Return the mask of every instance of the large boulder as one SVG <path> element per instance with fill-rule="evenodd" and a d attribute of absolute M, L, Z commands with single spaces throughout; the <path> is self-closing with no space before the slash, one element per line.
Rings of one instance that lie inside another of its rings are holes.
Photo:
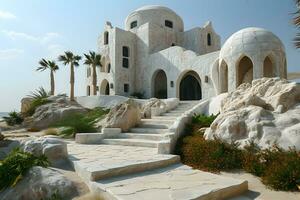
<path fill-rule="evenodd" d="M 109 112 L 106 117 L 105 122 L 104 128 L 121 128 L 122 132 L 126 131 L 140 123 L 141 119 L 141 112 L 138 104 L 131 99 L 129 99 L 129 100 L 114 107 Z"/>
<path fill-rule="evenodd" d="M 152 98 L 141 106 L 143 107 L 141 108 L 142 112 L 142 116 L 145 118 L 151 118 L 152 113 L 153 114 L 158 115 L 161 113 L 165 112 L 166 110 L 167 105 L 161 100 L 156 98 Z"/>
<path fill-rule="evenodd" d="M 11 200 L 30 200 L 37 199 L 35 200 L 46 199 L 50 199 L 52 195 L 56 194 L 60 196 L 64 199 L 70 199 L 77 195 L 76 186 L 75 188 L 74 184 L 58 171 L 53 169 L 38 167 L 32 167 L 26 174 L 17 184 L 13 187 L 8 188 L 0 192 L 0 199 Z"/>
<path fill-rule="evenodd" d="M 21 102 L 21 113 L 26 113 L 28 110 L 29 112 L 29 110 L 31 106 L 31 104 L 33 100 L 34 99 L 30 97 L 26 97 L 22 99 Z"/>
<path fill-rule="evenodd" d="M 32 129 L 36 129 L 40 130 L 46 128 L 47 128 L 52 124 L 59 121 L 64 118 L 70 116 L 74 114 L 80 114 L 85 113 L 88 111 L 76 102 L 68 100 L 70 99 L 63 95 L 59 95 L 57 96 L 52 96 L 48 98 L 49 102 L 49 103 L 40 106 L 36 109 L 34 114 L 30 117 L 25 119 L 25 125 L 29 126 Z"/>
<path fill-rule="evenodd" d="M 22 148 L 25 152 L 29 152 L 37 156 L 44 155 L 47 157 L 53 167 L 60 164 L 66 160 L 68 156 L 67 145 L 63 140 L 57 138 L 45 137 L 41 137 L 39 138 L 26 140 L 22 142 Z"/>
<path fill-rule="evenodd" d="M 229 94 L 222 102 L 221 113 L 211 125 L 211 127 L 205 131 L 205 139 L 213 139 L 217 137 L 228 142 L 239 142 L 242 148 L 252 140 L 262 148 L 268 148 L 276 143 L 282 148 L 287 149 L 290 147 L 296 147 L 296 149 L 300 150 L 300 85 L 276 78 L 263 78 L 261 79 L 255 80 L 250 84 L 243 84 L 235 91 Z"/>

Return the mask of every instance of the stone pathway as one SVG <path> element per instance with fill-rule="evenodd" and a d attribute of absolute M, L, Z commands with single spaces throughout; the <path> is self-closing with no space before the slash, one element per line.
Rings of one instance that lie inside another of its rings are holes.
<path fill-rule="evenodd" d="M 223 199 L 236 196 L 243 193 L 247 190 L 248 185 L 246 181 L 226 177 L 193 169 L 187 166 L 180 164 L 180 159 L 178 155 L 162 154 L 158 154 L 157 148 L 159 143 L 167 141 L 172 133 L 167 129 L 183 112 L 193 107 L 196 102 L 186 102 L 180 104 L 177 108 L 160 116 L 144 120 L 140 126 L 131 129 L 129 133 L 123 133 L 117 138 L 105 139 L 103 144 L 92 145 L 84 144 L 78 144 L 72 141 L 68 143 L 69 158 L 77 174 L 82 177 L 92 191 L 100 194 L 108 199 L 133 200 L 181 200 L 204 199 Z"/>

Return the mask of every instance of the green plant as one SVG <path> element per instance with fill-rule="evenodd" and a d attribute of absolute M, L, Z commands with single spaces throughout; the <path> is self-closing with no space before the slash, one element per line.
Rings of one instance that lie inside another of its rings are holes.
<path fill-rule="evenodd" d="M 36 109 L 41 106 L 51 102 L 51 101 L 45 98 L 36 98 L 38 99 L 33 99 L 33 100 L 30 105 L 29 109 L 26 111 L 25 116 L 32 116 L 35 112 Z"/>
<path fill-rule="evenodd" d="M 30 93 L 32 94 L 28 95 L 28 97 L 35 99 L 44 99 L 49 97 L 49 95 L 50 97 L 49 92 L 46 91 L 43 87 L 39 87 L 38 89 Z"/>
<path fill-rule="evenodd" d="M 31 167 L 36 166 L 40 166 L 45 167 L 49 166 L 49 163 L 47 159 L 44 155 L 40 156 L 34 156 L 34 155 L 30 153 L 24 152 L 17 148 L 12 151 L 3 161 L 0 161 L 0 190 L 4 189 L 8 187 L 13 186 L 20 180 Z"/>
<path fill-rule="evenodd" d="M 193 116 L 192 123 L 200 125 L 202 127 L 210 127 L 210 126 L 215 119 L 216 119 L 218 115 L 213 115 L 213 114 L 209 116 L 208 116 L 201 114 L 199 115 L 197 115 Z"/>
<path fill-rule="evenodd" d="M 94 126 L 94 125 L 97 121 L 98 120 L 104 117 L 108 112 L 108 110 L 104 110 L 101 108 L 96 108 L 86 113 L 88 114 L 75 114 L 64 118 L 58 122 L 54 123 L 51 127 L 65 127 L 69 128 L 65 130 L 60 133 L 60 134 L 66 137 L 73 135 L 77 133 L 81 133 L 86 132 L 84 133 L 91 132 L 95 132 L 97 131 Z"/>
<path fill-rule="evenodd" d="M 4 121 L 8 124 L 7 125 L 13 126 L 14 125 L 21 124 L 23 122 L 23 118 L 20 113 L 18 113 L 14 111 L 12 112 L 10 112 L 7 117 L 3 117 Z"/>
<path fill-rule="evenodd" d="M 58 190 L 57 190 L 53 193 L 52 193 L 51 197 L 46 199 L 42 199 L 45 200 L 63 200 L 62 196 L 59 194 Z"/>

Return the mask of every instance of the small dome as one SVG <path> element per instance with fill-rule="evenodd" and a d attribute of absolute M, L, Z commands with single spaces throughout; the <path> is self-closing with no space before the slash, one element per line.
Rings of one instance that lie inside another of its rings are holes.
<path fill-rule="evenodd" d="M 162 10 L 175 13 L 176 14 L 174 11 L 169 8 L 163 6 L 157 5 L 147 5 L 145 6 L 144 6 L 135 10 L 134 12 L 140 11 L 151 10 Z"/>
<path fill-rule="evenodd" d="M 276 35 L 269 31 L 265 29 L 253 27 L 249 27 L 251 28 L 246 28 L 239 31 L 235 33 L 230 37 L 227 40 L 223 46 L 220 53 L 220 58 L 234 57 L 238 57 L 242 54 L 250 55 L 263 53 L 264 52 L 280 52 L 284 53 L 285 52 L 283 43 L 281 41 Z"/>

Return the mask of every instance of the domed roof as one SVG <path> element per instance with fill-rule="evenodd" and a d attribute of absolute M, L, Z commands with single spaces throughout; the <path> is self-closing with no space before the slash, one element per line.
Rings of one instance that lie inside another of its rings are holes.
<path fill-rule="evenodd" d="M 224 44 L 221 50 L 220 55 L 221 58 L 225 58 L 231 56 L 241 56 L 239 55 L 243 53 L 245 54 L 249 53 L 250 54 L 254 52 L 258 53 L 262 53 L 264 51 L 279 51 L 284 52 L 284 46 L 279 38 L 274 34 L 266 29 L 254 27 L 249 27 L 251 28 L 246 28 L 239 31 L 230 36 Z"/>
<path fill-rule="evenodd" d="M 158 5 L 147 5 L 145 6 L 144 6 L 135 10 L 136 11 L 152 10 L 163 10 L 175 13 L 174 11 L 167 7 L 162 6 Z"/>

